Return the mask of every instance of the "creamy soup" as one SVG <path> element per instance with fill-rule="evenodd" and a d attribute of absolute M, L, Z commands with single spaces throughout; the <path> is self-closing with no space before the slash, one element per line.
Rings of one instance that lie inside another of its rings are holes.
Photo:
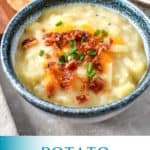
<path fill-rule="evenodd" d="M 27 89 L 37 96 L 43 99 L 43 100 L 66 106 L 77 107 L 89 107 L 107 104 L 118 100 L 127 95 L 134 90 L 140 81 L 147 68 L 147 64 L 142 39 L 137 31 L 129 22 L 129 21 L 122 16 L 114 12 L 93 4 L 81 4 L 64 5 L 51 8 L 47 10 L 34 22 L 28 25 L 20 39 L 16 53 L 15 60 L 15 70 L 19 79 Z"/>

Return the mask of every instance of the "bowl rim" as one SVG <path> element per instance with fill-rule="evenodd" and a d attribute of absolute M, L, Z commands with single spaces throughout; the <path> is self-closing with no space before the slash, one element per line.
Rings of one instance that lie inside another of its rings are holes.
<path fill-rule="evenodd" d="M 12 85 L 20 95 L 22 95 L 27 101 L 43 110 L 44 110 L 53 114 L 66 117 L 81 118 L 85 118 L 101 116 L 110 113 L 114 111 L 117 111 L 125 107 L 134 102 L 137 97 L 143 93 L 146 88 L 150 85 L 150 66 L 149 64 L 147 72 L 145 75 L 142 81 L 137 87 L 135 90 L 125 97 L 121 98 L 121 99 L 111 103 L 103 105 L 91 107 L 85 107 L 79 108 L 63 106 L 58 104 L 53 104 L 55 103 L 45 101 L 29 92 L 20 82 L 14 74 L 12 74 L 13 70 L 12 66 L 9 64 L 7 59 L 10 57 L 6 56 L 6 51 L 8 51 L 8 46 L 5 47 L 5 43 L 4 41 L 8 40 L 8 36 L 11 30 L 14 23 L 15 18 L 19 16 L 21 17 L 22 15 L 42 1 L 43 0 L 38 0 L 40 1 L 34 1 L 28 4 L 27 6 L 17 13 L 9 23 L 3 35 L 1 42 L 1 62 L 3 70 L 5 73 L 7 78 L 8 78 Z M 128 5 L 125 7 L 129 7 L 135 10 L 140 13 L 141 17 L 143 17 L 147 25 L 150 26 L 150 22 L 149 19 L 144 13 L 131 3 L 125 0 L 124 1 L 118 0 Z M 150 51 L 149 48 L 148 51 Z M 150 42 L 149 45 L 150 47 Z"/>

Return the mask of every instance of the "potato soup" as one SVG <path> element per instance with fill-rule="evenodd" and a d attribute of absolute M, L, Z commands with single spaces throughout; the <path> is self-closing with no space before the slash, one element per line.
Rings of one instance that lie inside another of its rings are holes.
<path fill-rule="evenodd" d="M 51 8 L 43 12 L 43 14 L 35 21 L 27 26 L 23 34 L 20 39 L 16 53 L 15 60 L 15 70 L 18 77 L 25 87 L 35 95 L 46 101 L 65 106 L 74 107 L 87 107 L 103 105 L 116 101 L 126 96 L 135 89 L 138 85 L 147 68 L 147 63 L 144 49 L 143 42 L 138 32 L 129 22 L 129 21 L 122 16 L 112 11 L 93 4 L 88 4 L 80 3 L 76 4 L 64 5 Z"/>

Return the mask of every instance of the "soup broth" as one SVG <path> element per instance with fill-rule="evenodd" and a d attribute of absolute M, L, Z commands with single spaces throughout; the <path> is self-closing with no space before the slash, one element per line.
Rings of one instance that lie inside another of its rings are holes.
<path fill-rule="evenodd" d="M 43 12 L 43 14 L 35 21 L 27 26 L 23 34 L 20 39 L 16 53 L 15 60 L 15 70 L 18 77 L 25 87 L 31 91 L 32 93 L 46 101 L 52 102 L 56 104 L 72 107 L 87 107 L 103 105 L 116 101 L 126 96 L 135 89 L 141 79 L 147 68 L 147 65 L 143 42 L 138 32 L 128 20 L 119 14 L 96 5 L 80 3 L 78 4 L 64 5 L 51 8 Z"/>

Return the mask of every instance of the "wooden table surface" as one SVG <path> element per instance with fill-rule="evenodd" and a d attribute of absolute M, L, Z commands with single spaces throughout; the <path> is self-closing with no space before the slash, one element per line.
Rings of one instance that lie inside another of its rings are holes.
<path fill-rule="evenodd" d="M 17 11 L 15 11 L 7 4 L 6 0 L 0 0 L 0 34 L 2 34 L 5 28 L 9 21 L 13 16 L 16 12 Z"/>

